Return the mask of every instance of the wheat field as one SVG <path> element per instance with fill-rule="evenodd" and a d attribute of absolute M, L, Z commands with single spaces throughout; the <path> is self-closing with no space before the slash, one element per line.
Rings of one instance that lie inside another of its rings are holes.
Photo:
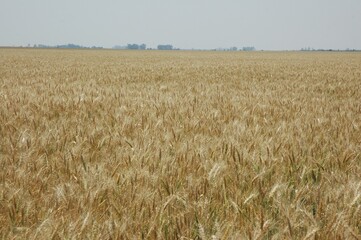
<path fill-rule="evenodd" d="M 311 52 L 248 52 L 142 51 L 0 49 L 0 238 L 5 239 L 361 239 L 361 53 Z"/>

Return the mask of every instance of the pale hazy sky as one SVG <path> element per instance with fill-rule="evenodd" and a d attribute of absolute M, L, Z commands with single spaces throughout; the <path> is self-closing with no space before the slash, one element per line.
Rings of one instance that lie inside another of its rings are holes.
<path fill-rule="evenodd" d="M 361 0 L 218 0 L 77 0 L 0 0 L 0 46 L 8 46 L 41 44 L 54 45 L 72 43 L 87 46 L 98 46 L 111 47 L 115 45 L 125 45 L 129 43 L 145 43 L 149 47 L 155 47 L 159 44 L 170 44 L 182 48 L 205 48 L 254 46 L 258 49 L 272 50 L 297 49 L 304 47 L 341 49 L 350 48 L 361 49 Z"/>

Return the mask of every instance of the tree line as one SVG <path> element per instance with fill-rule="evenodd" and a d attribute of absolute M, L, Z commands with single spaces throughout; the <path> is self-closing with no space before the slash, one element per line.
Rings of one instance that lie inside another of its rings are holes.
<path fill-rule="evenodd" d="M 117 45 L 112 48 L 115 49 L 120 49 L 137 50 L 146 50 L 146 49 L 150 50 L 153 48 L 147 48 L 146 44 L 137 44 L 131 43 L 133 44 L 128 44 L 125 46 L 119 46 Z M 161 50 L 178 50 L 178 49 L 173 47 L 173 45 L 169 44 L 159 44 L 156 49 Z"/>

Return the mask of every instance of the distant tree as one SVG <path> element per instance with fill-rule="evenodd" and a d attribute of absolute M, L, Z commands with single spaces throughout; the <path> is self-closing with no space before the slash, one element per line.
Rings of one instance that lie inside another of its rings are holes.
<path fill-rule="evenodd" d="M 173 50 L 173 46 L 168 44 L 166 45 L 158 45 L 157 48 L 159 50 Z"/>
<path fill-rule="evenodd" d="M 237 51 L 239 49 L 236 47 L 232 47 L 231 46 L 230 51 Z"/>
<path fill-rule="evenodd" d="M 146 49 L 146 44 L 141 44 L 139 47 L 139 49 L 144 50 Z"/>
<path fill-rule="evenodd" d="M 70 43 L 66 45 L 57 45 L 56 48 L 60 48 L 73 49 L 81 48 L 85 48 L 85 47 L 78 45 Z"/>
<path fill-rule="evenodd" d="M 255 47 L 251 46 L 253 47 L 243 47 L 242 50 L 245 51 L 255 51 L 256 50 Z"/>
<path fill-rule="evenodd" d="M 127 44 L 127 47 L 125 48 L 132 50 L 144 50 L 146 49 L 146 45 L 144 44 L 139 44 L 141 45 L 137 44 Z"/>
<path fill-rule="evenodd" d="M 139 45 L 137 44 L 127 44 L 127 49 L 134 50 L 138 50 L 139 49 Z"/>

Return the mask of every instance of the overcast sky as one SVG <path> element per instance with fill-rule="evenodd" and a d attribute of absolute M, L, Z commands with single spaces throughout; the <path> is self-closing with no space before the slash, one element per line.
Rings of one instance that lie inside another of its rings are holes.
<path fill-rule="evenodd" d="M 361 49 L 361 0 L 225 0 L 50 0 L 0 0 L 0 46 L 8 46 L 41 44 L 54 45 L 72 43 L 87 46 L 98 46 L 111 47 L 115 45 L 125 45 L 129 43 L 145 43 L 149 47 L 155 47 L 159 44 L 171 44 L 176 47 L 185 48 L 206 48 L 254 46 L 258 49 L 272 50 L 299 49 L 304 47 L 341 49 L 350 48 Z"/>

